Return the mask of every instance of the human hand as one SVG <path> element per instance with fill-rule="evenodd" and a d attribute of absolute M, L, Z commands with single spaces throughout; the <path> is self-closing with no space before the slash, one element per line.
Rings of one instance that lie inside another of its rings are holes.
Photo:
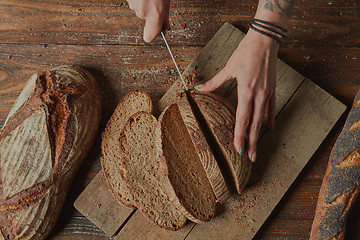
<path fill-rule="evenodd" d="M 237 82 L 238 101 L 236 115 L 236 121 L 234 133 L 234 144 L 237 151 L 242 155 L 244 150 L 246 135 L 248 140 L 246 144 L 249 158 L 254 162 L 256 158 L 257 141 L 260 129 L 265 112 L 267 112 L 268 126 L 273 129 L 275 117 L 275 104 L 276 96 L 275 92 L 276 80 L 276 69 L 277 55 L 279 44 L 274 40 L 258 33 L 250 29 L 222 70 L 210 80 L 203 85 L 200 86 L 199 90 L 204 91 L 213 91 L 229 80 L 236 78 Z"/>
<path fill-rule="evenodd" d="M 142 19 L 145 19 L 146 21 L 144 29 L 144 33 L 143 37 L 146 42 L 150 42 L 158 36 L 162 29 L 163 24 L 166 30 L 170 30 L 169 17 L 169 12 L 170 0 L 127 0 L 129 5 L 130 9 L 134 10 L 137 16 Z"/>

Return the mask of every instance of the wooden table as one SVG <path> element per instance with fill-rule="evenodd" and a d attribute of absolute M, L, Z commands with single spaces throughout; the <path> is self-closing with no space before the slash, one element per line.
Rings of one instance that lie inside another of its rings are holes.
<path fill-rule="evenodd" d="M 32 73 L 41 71 L 64 63 L 78 65 L 87 69 L 96 77 L 102 91 L 103 103 L 103 117 L 100 130 L 101 132 L 122 95 L 136 89 L 146 90 L 156 102 L 177 78 L 177 73 L 160 38 L 156 39 L 153 44 L 145 44 L 142 39 L 142 27 L 144 22 L 136 18 L 125 2 L 110 0 L 75 1 L 65 0 L 60 1 L 50 0 L 45 1 L 25 0 L 0 0 L 0 125 L 1 127 L 12 105 Z M 296 2 L 289 25 L 288 38 L 280 49 L 279 57 L 288 64 L 349 106 L 360 85 L 360 70 L 359 66 L 360 52 L 360 8 L 358 1 L 326 1 L 305 0 Z M 247 24 L 256 11 L 256 1 L 240 1 L 236 0 L 220 1 L 193 0 L 191 1 L 172 1 L 171 6 L 170 19 L 173 30 L 167 33 L 169 43 L 172 47 L 181 70 L 187 66 L 222 25 L 226 20 L 245 32 L 248 28 Z M 336 125 L 257 235 L 255 239 L 307 239 L 310 232 L 318 194 L 331 149 L 345 122 L 345 114 Z M 72 185 L 59 220 L 49 239 L 108 239 L 105 234 L 73 208 L 73 202 L 101 168 L 99 161 L 100 140 L 98 137 L 89 156 L 81 167 Z M 360 208 L 358 203 L 354 208 L 349 220 L 347 239 L 360 239 L 360 234 L 357 229 L 360 225 Z"/>

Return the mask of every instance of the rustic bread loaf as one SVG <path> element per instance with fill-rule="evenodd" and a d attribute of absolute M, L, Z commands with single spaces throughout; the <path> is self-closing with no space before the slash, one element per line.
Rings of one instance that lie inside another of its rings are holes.
<path fill-rule="evenodd" d="M 241 155 L 237 152 L 233 143 L 234 139 L 235 115 L 235 111 L 225 99 L 212 93 L 197 91 L 191 91 L 190 93 L 195 103 L 199 108 L 201 114 L 209 127 L 210 134 L 215 137 L 215 143 L 212 143 L 211 147 L 221 154 L 219 154 L 219 159 L 217 159 L 219 165 L 223 173 L 227 175 L 231 175 L 231 178 L 226 178 L 231 185 L 235 184 L 235 188 L 238 193 L 241 193 L 249 179 L 251 171 L 251 163 L 246 154 Z"/>
<path fill-rule="evenodd" d="M 158 152 L 155 131 L 157 125 L 157 121 L 155 117 L 149 113 L 145 112 L 138 112 L 131 116 L 124 127 L 120 137 L 121 162 L 122 176 L 130 194 L 136 205 L 141 212 L 155 224 L 163 228 L 170 230 L 176 230 L 182 227 L 186 223 L 186 218 L 179 212 L 171 198 L 175 193 L 169 193 L 169 183 L 167 179 L 162 173 L 160 166 L 160 159 Z"/>
<path fill-rule="evenodd" d="M 0 223 L 1 235 L 6 239 L 45 239 L 52 229 L 56 222 L 72 179 L 82 161 L 88 153 L 98 129 L 101 113 L 100 92 L 94 78 L 86 71 L 76 67 L 61 66 L 34 76 L 30 79 L 13 106 L 0 133 Z"/>
<path fill-rule="evenodd" d="M 130 117 L 137 112 L 143 111 L 148 112 L 152 112 L 152 101 L 148 94 L 142 91 L 135 91 L 125 95 L 117 106 L 113 114 L 108 122 L 104 131 L 102 134 L 102 142 L 101 146 L 102 150 L 101 164 L 110 189 L 118 201 L 125 206 L 133 208 L 136 207 L 129 194 L 121 176 L 120 167 L 120 146 L 119 142 L 120 134 L 125 124 Z"/>
<path fill-rule="evenodd" d="M 157 137 L 161 142 L 160 153 L 165 173 L 170 181 L 170 185 L 173 189 L 174 195 L 172 199 L 178 200 L 177 206 L 187 218 L 195 222 L 205 222 L 211 220 L 215 213 L 216 199 L 211 186 L 199 158 L 187 129 L 182 118 L 177 104 L 173 104 L 164 110 L 159 119 L 159 126 L 157 129 Z"/>
<path fill-rule="evenodd" d="M 316 209 L 315 218 L 313 222 L 310 239 L 343 239 L 345 232 L 345 224 L 351 208 L 357 197 L 360 189 L 360 101 L 360 90 L 355 98 L 353 106 L 349 114 L 344 127 L 337 140 L 332 150 L 325 175 L 320 191 Z"/>
<path fill-rule="evenodd" d="M 176 93 L 176 101 L 178 104 L 182 118 L 188 131 L 194 146 L 197 154 L 204 168 L 211 185 L 215 194 L 217 201 L 222 202 L 228 196 L 229 192 L 226 182 L 212 151 L 204 135 L 203 130 L 200 126 L 198 121 L 195 116 L 192 108 L 185 92 L 184 91 L 180 91 Z"/>

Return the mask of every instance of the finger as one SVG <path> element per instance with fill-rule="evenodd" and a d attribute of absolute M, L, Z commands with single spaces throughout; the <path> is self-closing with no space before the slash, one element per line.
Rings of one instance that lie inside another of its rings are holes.
<path fill-rule="evenodd" d="M 254 98 L 254 102 L 253 111 L 251 117 L 250 124 L 248 130 L 248 142 L 247 147 L 249 160 L 250 158 L 252 162 L 255 162 L 256 158 L 257 142 L 259 133 L 261 126 L 262 121 L 264 117 L 264 113 L 265 107 L 267 101 L 267 97 L 264 93 L 259 96 L 259 94 Z"/>
<path fill-rule="evenodd" d="M 275 117 L 276 111 L 275 113 L 276 107 L 276 95 L 274 91 L 270 97 L 267 107 L 267 113 L 268 117 L 267 122 L 269 128 L 272 129 L 274 128 L 275 121 Z"/>
<path fill-rule="evenodd" d="M 250 118 L 250 114 L 252 111 L 252 97 L 248 94 L 241 94 L 239 90 L 238 93 L 238 104 L 236 114 L 236 120 L 234 134 L 234 144 L 235 148 L 240 154 L 241 155 L 245 154 L 245 142 L 246 134 L 249 123 Z"/>
<path fill-rule="evenodd" d="M 134 1 L 127 0 L 128 5 L 131 10 L 134 10 Z"/>
<path fill-rule="evenodd" d="M 163 23 L 166 30 L 171 30 L 170 24 L 169 21 L 169 17 L 168 13 L 165 13 L 164 20 L 164 22 Z"/>
<path fill-rule="evenodd" d="M 231 79 L 231 77 L 226 68 L 226 67 L 219 72 L 211 79 L 204 84 L 200 86 L 199 90 L 204 91 L 213 91 L 224 84 L 227 81 Z"/>
<path fill-rule="evenodd" d="M 162 28 L 163 22 L 163 17 L 159 18 L 160 17 L 153 17 L 146 19 L 146 21 L 144 29 L 144 41 L 146 42 L 150 42 L 154 40 L 160 33 Z"/>

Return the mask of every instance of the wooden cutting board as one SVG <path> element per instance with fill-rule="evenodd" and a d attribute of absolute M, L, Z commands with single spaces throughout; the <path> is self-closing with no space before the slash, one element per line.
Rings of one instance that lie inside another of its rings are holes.
<path fill-rule="evenodd" d="M 275 129 L 271 131 L 263 128 L 259 136 L 257 161 L 253 166 L 252 176 L 242 195 L 233 195 L 223 204 L 217 206 L 217 213 L 214 219 L 208 223 L 200 224 L 189 222 L 181 229 L 175 232 L 158 228 L 142 216 L 140 212 L 121 206 L 112 195 L 102 171 L 98 174 L 77 199 L 74 204 L 78 210 L 111 237 L 117 239 L 252 239 L 273 210 L 339 118 L 345 110 L 345 106 L 333 97 L 280 60 L 278 60 L 277 69 L 277 87 L 276 116 Z M 189 84 L 200 84 L 212 78 L 219 70 L 223 68 L 240 41 L 245 35 L 230 24 L 226 22 L 194 60 L 184 71 L 183 76 L 188 76 L 195 71 L 200 78 L 199 82 Z M 179 79 L 155 106 L 155 115 L 159 114 L 163 109 L 175 101 L 173 92 L 183 87 Z M 237 100 L 236 81 L 229 81 L 216 91 L 236 105 Z"/>

